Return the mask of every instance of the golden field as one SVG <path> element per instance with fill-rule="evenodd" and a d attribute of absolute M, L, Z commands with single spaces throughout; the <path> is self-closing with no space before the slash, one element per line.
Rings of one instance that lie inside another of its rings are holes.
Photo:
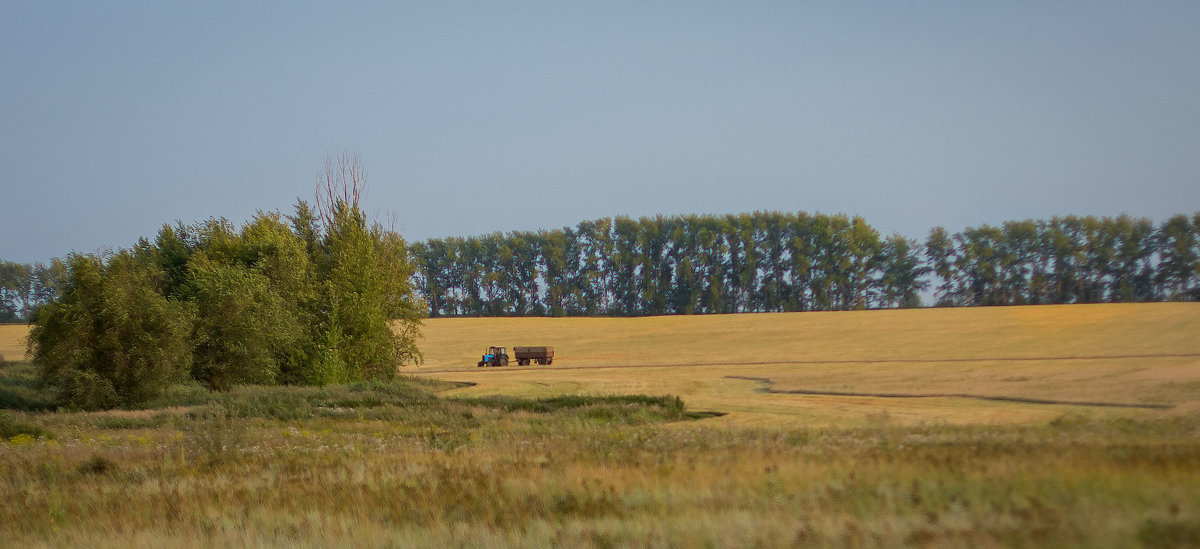
<path fill-rule="evenodd" d="M 905 424 L 936 423 L 1000 424 L 1048 421 L 1070 411 L 1150 417 L 1200 411 L 1200 303 L 1156 303 L 689 316 L 634 318 L 475 318 L 426 320 L 424 334 L 425 365 L 405 368 L 405 373 L 476 385 L 449 393 L 463 395 L 504 394 L 523 396 L 626 393 L 673 394 L 683 396 L 691 408 L 729 413 L 712 423 L 795 426 L 830 425 L 848 426 L 883 421 Z M 553 366 L 474 367 L 487 345 L 554 345 L 557 353 Z M 765 383 L 731 377 L 770 379 L 773 391 L 803 390 L 836 393 L 964 395 L 1057 401 L 1068 404 L 1026 403 L 956 397 L 886 398 L 868 396 L 767 393 Z M 1073 405 L 1069 403 L 1153 405 L 1170 409 Z"/>
<path fill-rule="evenodd" d="M 22 360 L 26 358 L 26 347 L 25 338 L 28 333 L 29 327 L 23 324 L 0 324 L 0 356 L 2 356 L 7 360 Z"/>

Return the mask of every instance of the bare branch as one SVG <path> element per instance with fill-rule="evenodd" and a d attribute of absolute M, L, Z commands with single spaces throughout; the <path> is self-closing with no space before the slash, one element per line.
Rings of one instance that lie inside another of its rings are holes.
<path fill-rule="evenodd" d="M 335 157 L 326 157 L 323 177 L 319 175 L 316 182 L 315 197 L 316 201 L 315 208 L 317 217 L 324 227 L 331 226 L 334 212 L 339 203 L 352 208 L 358 207 L 366 182 L 366 173 L 358 154 L 343 153 Z"/>

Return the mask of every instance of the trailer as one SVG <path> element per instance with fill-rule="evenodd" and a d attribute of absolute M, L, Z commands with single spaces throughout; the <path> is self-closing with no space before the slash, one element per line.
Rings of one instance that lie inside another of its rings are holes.
<path fill-rule="evenodd" d="M 532 361 L 539 365 L 551 365 L 554 357 L 554 348 L 551 346 L 517 346 L 513 348 L 513 355 L 519 365 L 529 365 Z"/>

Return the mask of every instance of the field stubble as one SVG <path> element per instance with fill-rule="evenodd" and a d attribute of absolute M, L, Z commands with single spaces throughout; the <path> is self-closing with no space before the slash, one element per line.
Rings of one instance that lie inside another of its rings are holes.
<path fill-rule="evenodd" d="M 26 343 L 25 338 L 29 330 L 29 326 L 22 324 L 0 324 L 0 356 L 9 361 L 19 361 L 27 359 L 26 352 Z"/>
<path fill-rule="evenodd" d="M 1070 402 L 1129 404 L 1170 407 L 1165 413 L 1089 406 L 1086 413 L 1149 418 L 1200 411 L 1200 304 L 1194 303 L 1092 305 L 632 318 L 430 319 L 425 327 L 426 364 L 405 370 L 414 374 L 474 384 L 451 394 L 507 394 L 545 396 L 567 393 L 666 393 L 683 395 L 692 407 L 730 412 L 715 423 L 793 426 L 856 426 L 884 413 L 896 423 L 1012 424 L 1046 422 L 1064 413 L 1081 411 L 1079 406 L 1001 402 L 956 397 L 893 399 L 848 395 L 770 394 L 761 384 L 739 378 L 769 379 L 775 391 L 803 390 L 835 393 L 972 395 Z M 554 367 L 475 368 L 479 353 L 488 345 L 555 344 Z"/>

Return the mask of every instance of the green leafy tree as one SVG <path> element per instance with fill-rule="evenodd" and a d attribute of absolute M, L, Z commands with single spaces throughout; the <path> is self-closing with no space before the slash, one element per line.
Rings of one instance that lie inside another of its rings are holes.
<path fill-rule="evenodd" d="M 923 244 L 897 236 L 885 239 L 862 219 L 838 215 L 757 212 L 743 215 L 602 219 L 554 232 L 497 234 L 465 239 L 432 240 L 414 247 L 414 257 L 420 257 L 422 289 L 435 314 L 512 315 L 634 315 L 823 310 L 918 306 L 922 292 L 935 285 L 935 300 L 939 306 L 1009 305 L 1200 298 L 1200 215 L 1171 218 L 1161 229 L 1144 219 L 1065 216 L 1039 221 L 1009 221 L 1000 226 L 970 227 L 956 234 L 935 227 Z"/>
<path fill-rule="evenodd" d="M 57 392 L 62 402 L 73 408 L 94 409 L 136 404 L 156 397 L 168 384 L 187 378 L 192 357 L 189 341 L 192 315 L 187 304 L 163 296 L 158 290 L 164 283 L 166 275 L 143 248 L 132 251 L 120 251 L 105 261 L 93 255 L 71 255 L 66 262 L 66 276 L 59 299 L 38 309 L 30 335 L 31 354 L 42 379 Z"/>
<path fill-rule="evenodd" d="M 62 260 L 56 258 L 48 265 L 39 263 L 25 264 L 0 260 L 0 322 L 27 322 L 31 319 L 36 308 L 53 300 L 58 294 L 59 283 L 65 275 L 65 268 Z"/>
<path fill-rule="evenodd" d="M 943 227 L 934 227 L 930 232 L 925 245 L 925 255 L 931 272 L 935 274 L 940 282 L 936 289 L 937 301 L 938 306 L 954 306 L 963 304 L 963 290 L 962 275 L 959 269 L 956 248 L 953 237 Z"/>
<path fill-rule="evenodd" d="M 302 319 L 294 316 L 294 311 L 273 287 L 269 278 L 260 273 L 241 265 L 219 263 L 208 259 L 202 251 L 189 262 L 189 296 L 195 307 L 196 314 L 192 337 L 193 353 L 192 377 L 215 389 L 226 390 L 237 384 L 275 384 L 282 375 L 281 357 L 286 355 L 286 350 L 298 346 L 302 337 Z"/>
<path fill-rule="evenodd" d="M 302 202 L 298 205 L 294 225 L 306 210 L 311 211 L 313 234 L 312 254 L 314 299 L 310 304 L 310 342 L 306 368 L 301 372 L 305 382 L 316 384 L 338 383 L 366 379 L 392 379 L 396 374 L 396 367 L 407 361 L 421 361 L 421 356 L 415 344 L 425 305 L 416 300 L 407 246 L 399 236 L 376 225 L 369 226 L 358 202 L 365 187 L 365 172 L 356 156 L 343 155 L 335 159 L 327 159 L 324 180 L 318 180 L 316 207 L 312 208 Z M 306 234 L 304 223 L 300 222 L 300 237 Z"/>
<path fill-rule="evenodd" d="M 912 308 L 921 306 L 921 292 L 928 288 L 929 282 L 923 278 L 929 269 L 923 265 L 921 258 L 921 247 L 919 243 L 897 234 L 887 237 L 881 248 L 883 254 L 880 284 L 881 288 L 880 303 L 886 307 Z"/>
<path fill-rule="evenodd" d="M 382 299 L 385 316 L 393 336 L 390 343 L 393 364 L 418 363 L 424 359 L 417 345 L 423 318 L 427 315 L 425 303 L 419 297 L 413 282 L 415 269 L 405 241 L 397 232 L 384 230 L 378 224 L 370 230 L 383 287 Z"/>
<path fill-rule="evenodd" d="M 30 277 L 30 269 L 28 265 L 6 261 L 0 261 L 0 322 L 17 322 L 22 319 L 25 300 Z"/>
<path fill-rule="evenodd" d="M 1167 298 L 1173 300 L 1183 300 L 1196 299 L 1200 289 L 1197 283 L 1200 279 L 1200 223 L 1200 214 L 1197 214 L 1194 227 L 1191 219 L 1183 215 L 1173 216 L 1163 223 L 1160 229 L 1160 239 L 1161 261 L 1157 279 Z"/>

